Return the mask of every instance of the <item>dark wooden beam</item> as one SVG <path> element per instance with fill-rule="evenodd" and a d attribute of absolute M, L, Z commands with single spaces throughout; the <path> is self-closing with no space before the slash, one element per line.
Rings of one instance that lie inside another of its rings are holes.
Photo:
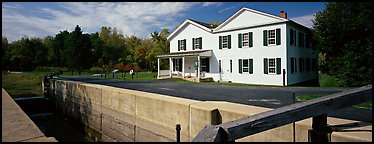
<path fill-rule="evenodd" d="M 290 123 L 317 116 L 332 112 L 339 109 L 361 103 L 372 99 L 372 85 L 362 87 L 345 91 L 327 96 L 322 97 L 307 101 L 293 104 L 272 110 L 265 112 L 257 114 L 244 118 L 229 122 L 214 126 L 215 127 L 214 131 L 206 129 L 203 129 L 196 137 L 200 138 L 195 140 L 204 140 L 203 135 L 207 136 L 208 135 L 203 133 L 209 133 L 210 139 L 206 139 L 205 141 L 211 141 L 213 137 L 216 137 L 223 134 L 218 134 L 218 132 L 226 133 L 228 141 L 233 141 L 237 139 L 268 130 L 285 125 Z M 223 131 L 218 131 L 218 127 L 223 128 Z M 208 126 L 207 128 L 214 129 Z M 217 136 L 211 136 L 215 134 Z"/>

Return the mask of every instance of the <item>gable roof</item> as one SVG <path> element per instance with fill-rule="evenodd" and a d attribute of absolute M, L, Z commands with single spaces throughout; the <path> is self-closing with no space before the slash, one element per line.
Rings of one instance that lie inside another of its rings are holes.
<path fill-rule="evenodd" d="M 212 29 L 215 28 L 214 26 L 209 24 L 193 20 L 189 19 L 186 19 L 183 23 L 178 26 L 167 38 L 168 40 L 172 38 L 178 31 L 186 25 L 189 24 L 191 24 L 204 30 L 208 32 L 212 32 Z"/>
<path fill-rule="evenodd" d="M 229 23 L 242 13 L 246 11 L 252 12 L 258 14 L 272 18 L 279 20 L 281 22 L 277 22 L 262 24 L 258 25 L 246 26 L 246 28 L 249 27 L 253 27 L 257 26 L 273 24 L 280 23 L 287 23 L 285 22 L 304 28 L 302 29 L 310 30 L 309 28 L 302 25 L 291 20 L 263 12 L 256 10 L 244 7 L 238 11 L 223 22 L 220 25 L 216 26 L 215 26 L 205 23 L 189 19 L 187 19 L 174 30 L 167 38 L 169 40 L 183 27 L 189 23 L 194 25 L 208 32 L 213 33 L 220 32 L 220 29 Z M 242 29 L 240 28 L 234 28 L 237 29 Z M 226 31 L 228 30 L 223 30 Z"/>
<path fill-rule="evenodd" d="M 241 14 L 246 11 L 247 11 L 261 15 L 272 18 L 276 19 L 282 22 L 290 21 L 287 19 L 283 18 L 273 15 L 263 12 L 252 9 L 246 8 L 244 7 L 242 8 L 238 11 L 223 22 L 217 27 L 214 30 L 213 28 L 213 32 L 217 32 L 218 31 L 223 27 L 229 23 Z"/>

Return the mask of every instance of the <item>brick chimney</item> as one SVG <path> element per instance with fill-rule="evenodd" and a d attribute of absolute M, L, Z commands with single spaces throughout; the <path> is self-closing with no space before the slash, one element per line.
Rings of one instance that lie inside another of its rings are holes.
<path fill-rule="evenodd" d="M 283 11 L 280 12 L 280 17 L 283 18 L 287 19 L 287 13 Z"/>

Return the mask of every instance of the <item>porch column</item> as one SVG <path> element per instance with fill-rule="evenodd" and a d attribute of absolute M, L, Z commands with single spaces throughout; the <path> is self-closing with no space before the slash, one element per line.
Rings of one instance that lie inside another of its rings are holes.
<path fill-rule="evenodd" d="M 160 76 L 160 58 L 157 58 L 158 64 L 158 73 L 157 78 L 161 77 Z"/>
<path fill-rule="evenodd" d="M 201 61 L 200 56 L 198 56 L 198 81 L 200 81 L 200 74 L 201 76 L 200 71 L 201 67 L 200 69 L 200 62 L 201 64 L 200 59 Z"/>
<path fill-rule="evenodd" d="M 172 77 L 173 63 L 172 58 L 169 58 L 170 70 L 170 78 L 172 78 Z"/>
<path fill-rule="evenodd" d="M 185 57 L 182 57 L 182 78 L 184 78 L 185 74 Z"/>

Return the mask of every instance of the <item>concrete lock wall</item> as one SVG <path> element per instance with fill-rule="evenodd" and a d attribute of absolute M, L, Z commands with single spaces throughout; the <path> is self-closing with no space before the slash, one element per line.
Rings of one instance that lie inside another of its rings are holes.
<path fill-rule="evenodd" d="M 54 96 L 57 109 L 79 121 L 91 129 L 98 132 L 88 133 L 98 141 L 146 141 L 160 141 L 164 142 L 171 141 L 176 141 L 176 124 L 181 124 L 181 141 L 191 141 L 207 124 L 218 124 L 264 112 L 272 109 L 219 101 L 200 101 L 174 97 L 164 95 L 93 84 L 78 82 L 55 80 L 51 80 L 51 91 Z M 237 140 L 235 141 L 282 141 L 289 142 L 293 141 L 293 132 L 292 123 L 284 126 L 279 127 Z M 331 137 L 332 141 L 372 141 L 371 131 L 361 132 L 333 132 Z M 296 122 L 296 141 L 308 141 L 308 131 L 311 127 L 311 118 Z M 333 118 L 328 117 L 328 123 L 331 125 L 351 123 L 355 121 Z M 371 130 L 373 126 L 369 123 L 360 122 L 360 126 L 351 129 L 360 129 Z"/>

